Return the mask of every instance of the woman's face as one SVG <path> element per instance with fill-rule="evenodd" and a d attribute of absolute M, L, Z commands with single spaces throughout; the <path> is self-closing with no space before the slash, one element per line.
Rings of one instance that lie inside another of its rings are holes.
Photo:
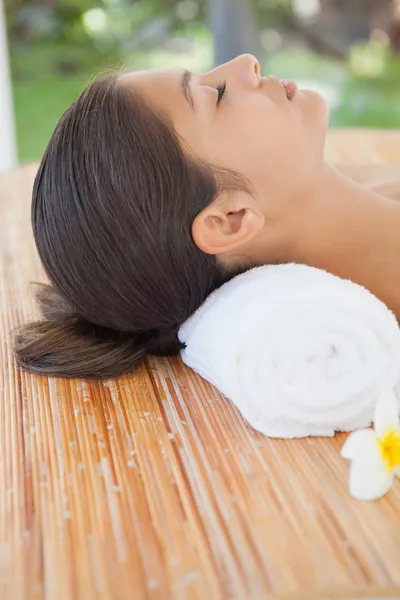
<path fill-rule="evenodd" d="M 177 132 L 189 146 L 194 155 L 241 173 L 249 179 L 266 216 L 280 217 L 278 213 L 293 206 L 302 190 L 305 194 L 323 160 L 323 151 L 329 115 L 327 104 L 323 97 L 311 90 L 298 90 L 290 101 L 279 79 L 273 76 L 261 77 L 258 60 L 251 53 L 242 55 L 205 73 L 192 73 L 188 79 L 184 69 L 174 68 L 131 72 L 121 75 L 122 80 L 138 89 L 149 104 L 167 112 Z M 223 85 L 226 90 L 222 96 Z"/>
<path fill-rule="evenodd" d="M 187 83 L 187 94 L 183 94 L 181 80 L 185 70 L 177 68 L 129 72 L 123 75 L 137 88 L 150 103 L 167 111 L 177 131 L 190 146 L 194 154 L 222 166 L 236 170 L 248 177 L 256 189 L 260 186 L 272 196 L 277 192 L 281 196 L 286 187 L 296 187 L 311 175 L 316 164 L 321 162 L 328 120 L 327 102 L 315 91 L 299 89 L 291 101 L 287 98 L 284 88 L 275 76 L 261 77 L 258 60 L 252 54 L 242 54 L 236 58 L 205 73 L 193 73 Z M 218 103 L 218 97 L 223 93 L 216 88 L 226 82 L 225 92 Z"/>

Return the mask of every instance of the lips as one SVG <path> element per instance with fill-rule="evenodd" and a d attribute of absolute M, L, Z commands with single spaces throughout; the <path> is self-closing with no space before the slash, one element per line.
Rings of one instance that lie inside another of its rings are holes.
<path fill-rule="evenodd" d="M 280 82 L 284 88 L 285 89 L 288 100 L 291 101 L 294 97 L 297 91 L 297 85 L 294 81 L 290 80 L 280 80 Z"/>

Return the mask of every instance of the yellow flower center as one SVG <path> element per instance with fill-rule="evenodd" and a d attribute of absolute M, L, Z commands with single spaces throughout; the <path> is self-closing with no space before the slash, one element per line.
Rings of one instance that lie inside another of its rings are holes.
<path fill-rule="evenodd" d="M 396 429 L 393 429 L 388 431 L 384 437 L 377 439 L 382 458 L 385 461 L 387 469 L 391 471 L 393 468 L 400 467 L 400 430 Z"/>

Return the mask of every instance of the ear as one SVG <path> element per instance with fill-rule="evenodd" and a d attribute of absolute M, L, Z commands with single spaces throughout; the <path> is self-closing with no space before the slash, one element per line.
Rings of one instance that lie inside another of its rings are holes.
<path fill-rule="evenodd" d="M 199 249 L 208 254 L 218 254 L 235 249 L 245 244 L 255 237 L 265 225 L 265 217 L 255 199 L 245 192 L 234 190 L 236 191 L 223 192 L 194 219 L 192 226 L 192 236 Z"/>

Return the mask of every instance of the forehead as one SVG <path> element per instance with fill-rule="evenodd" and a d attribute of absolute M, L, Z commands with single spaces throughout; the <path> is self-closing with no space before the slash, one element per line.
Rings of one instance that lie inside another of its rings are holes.
<path fill-rule="evenodd" d="M 120 82 L 129 86 L 133 86 L 149 100 L 160 101 L 160 93 L 174 96 L 177 98 L 179 94 L 180 77 L 183 70 L 175 67 L 161 69 L 137 70 L 124 73 L 119 77 Z"/>

